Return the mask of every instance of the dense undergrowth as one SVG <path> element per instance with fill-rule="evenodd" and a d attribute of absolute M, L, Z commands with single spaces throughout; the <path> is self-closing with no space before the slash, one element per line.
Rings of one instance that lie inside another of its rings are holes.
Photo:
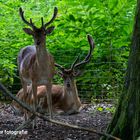
<path fill-rule="evenodd" d="M 96 46 L 91 62 L 82 68 L 83 72 L 83 75 L 76 79 L 79 92 L 82 99 L 87 98 L 91 99 L 100 98 L 113 98 L 117 98 L 122 89 L 128 56 L 130 42 L 133 24 L 134 8 L 135 8 L 136 0 L 106 0 L 90 1 L 86 0 L 70 1 L 67 0 L 63 1 L 50 0 L 42 1 L 44 0 L 39 1 L 17 0 L 1 0 L 0 3 L 0 62 L 0 81 L 6 86 L 15 94 L 20 87 L 20 82 L 18 77 L 17 64 L 16 60 L 19 50 L 23 47 L 27 45 L 33 44 L 32 38 L 23 32 L 22 28 L 26 26 L 20 19 L 18 11 L 19 7 L 23 7 L 27 19 L 32 18 L 36 25 L 39 26 L 41 25 L 41 21 L 40 17 L 44 17 L 45 21 L 47 21 L 51 18 L 53 11 L 54 6 L 58 6 L 58 14 L 57 19 L 52 23 L 56 27 L 52 34 L 47 37 L 47 42 L 46 44 L 49 50 L 53 55 L 56 62 L 64 66 L 69 67 L 75 59 L 77 55 L 80 55 L 80 60 L 82 60 L 87 53 L 89 46 L 86 37 L 87 34 L 91 34 L 93 36 Z M 62 79 L 56 75 L 53 83 L 62 83 Z"/>

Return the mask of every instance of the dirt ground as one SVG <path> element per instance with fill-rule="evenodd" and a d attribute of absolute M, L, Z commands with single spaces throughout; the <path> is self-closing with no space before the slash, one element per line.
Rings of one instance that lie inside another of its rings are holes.
<path fill-rule="evenodd" d="M 37 118 L 37 128 L 33 130 L 30 126 L 25 128 L 21 131 L 17 132 L 18 133 L 16 139 L 19 140 L 99 140 L 100 136 L 96 134 L 87 132 L 85 131 L 73 129 L 66 127 L 54 124 L 51 124 L 46 122 L 41 119 Z M 66 123 L 78 125 L 79 126 L 91 128 L 100 131 L 104 132 L 106 128 L 111 119 L 112 116 L 113 115 L 104 108 L 112 106 L 105 103 L 102 104 L 94 105 L 89 104 L 84 107 L 80 112 L 79 114 L 71 115 L 68 116 L 64 115 L 56 115 L 54 116 L 55 120 L 58 120 Z M 15 115 L 10 105 L 0 103 L 0 140 L 6 140 L 12 135 L 16 134 L 15 129 L 23 122 L 23 118 L 24 117 Z M 97 106 L 101 107 L 103 109 L 102 111 L 97 109 Z"/>

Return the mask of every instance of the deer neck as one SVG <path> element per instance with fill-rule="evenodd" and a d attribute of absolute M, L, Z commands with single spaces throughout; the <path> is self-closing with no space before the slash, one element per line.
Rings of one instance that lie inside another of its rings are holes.
<path fill-rule="evenodd" d="M 64 86 L 64 91 L 63 98 L 69 102 L 72 103 L 77 104 L 79 101 L 77 88 L 76 83 L 75 81 L 72 81 L 71 86 L 71 88 L 68 88 Z"/>
<path fill-rule="evenodd" d="M 53 70 L 51 66 L 52 65 L 51 62 L 52 64 L 51 60 L 52 62 L 50 55 L 46 49 L 46 48 L 45 44 L 39 44 L 41 45 L 36 45 L 36 64 L 35 64 L 36 66 L 38 77 L 40 80 L 37 81 L 38 86 L 39 85 L 48 83 L 50 80 L 51 82 L 51 80 L 53 76 Z"/>
<path fill-rule="evenodd" d="M 46 46 L 43 42 L 43 44 L 38 45 L 34 45 L 36 46 L 36 58 L 38 62 L 38 63 L 42 63 L 43 61 L 43 63 L 48 62 L 45 60 L 48 60 L 49 55 L 47 49 L 46 51 Z"/>
<path fill-rule="evenodd" d="M 78 93 L 77 86 L 75 81 L 73 81 L 73 85 L 72 92 L 76 103 L 78 100 Z"/>

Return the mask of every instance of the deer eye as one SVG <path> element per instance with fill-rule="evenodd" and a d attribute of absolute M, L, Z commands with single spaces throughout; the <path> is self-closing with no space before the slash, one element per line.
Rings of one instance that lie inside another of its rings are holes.
<path fill-rule="evenodd" d="M 72 74 L 74 77 L 77 73 L 77 71 L 74 71 Z"/>

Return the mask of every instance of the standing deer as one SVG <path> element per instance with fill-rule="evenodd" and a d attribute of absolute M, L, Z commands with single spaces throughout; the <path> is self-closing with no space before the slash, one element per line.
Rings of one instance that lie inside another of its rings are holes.
<path fill-rule="evenodd" d="M 47 95 L 47 99 L 48 107 L 50 118 L 52 118 L 52 102 L 51 95 L 52 79 L 54 75 L 54 61 L 53 57 L 49 54 L 48 50 L 46 50 L 46 35 L 50 34 L 53 31 L 54 27 L 55 26 L 48 27 L 54 20 L 56 17 L 58 11 L 56 7 L 55 6 L 53 16 L 50 21 L 44 24 L 43 19 L 44 18 L 41 18 L 42 26 L 39 28 L 34 25 L 31 18 L 29 22 L 25 19 L 24 14 L 24 12 L 21 7 L 19 10 L 19 13 L 23 22 L 32 28 L 23 28 L 24 32 L 28 34 L 28 35 L 32 35 L 32 36 L 34 40 L 34 45 L 32 46 L 26 46 L 25 48 L 21 49 L 18 55 L 18 61 L 17 59 L 18 65 L 19 73 L 24 94 L 24 100 L 22 101 L 26 102 L 27 90 L 27 86 L 30 82 L 32 86 L 33 102 L 33 107 L 34 111 L 36 111 L 38 102 L 37 95 L 37 86 L 40 85 L 45 85 L 47 89 L 47 93 L 43 94 L 45 99 Z M 25 120 L 29 119 L 27 117 L 27 115 L 25 111 Z M 36 123 L 33 123 L 33 128 L 35 124 Z"/>
<path fill-rule="evenodd" d="M 78 93 L 76 83 L 74 79 L 76 79 L 74 78 L 80 75 L 80 73 L 78 67 L 79 67 L 89 62 L 92 54 L 93 48 L 94 50 L 94 45 L 92 37 L 89 35 L 87 35 L 90 46 L 90 50 L 84 60 L 78 63 L 77 64 L 78 58 L 75 60 L 70 69 L 66 69 L 58 64 L 55 64 L 55 65 L 59 70 L 58 72 L 61 77 L 62 77 L 64 82 L 63 86 L 59 85 L 53 85 L 52 88 L 52 103 L 54 111 L 63 113 L 70 114 L 78 113 L 80 109 L 81 105 L 80 98 L 79 100 Z M 46 99 L 45 102 L 41 103 L 41 99 L 46 93 L 46 86 L 38 86 L 37 89 L 37 97 L 41 106 L 45 110 L 48 108 Z M 33 103 L 33 99 L 34 99 L 31 95 L 31 86 L 28 86 L 28 95 L 26 100 L 28 104 L 32 105 Z M 17 94 L 16 96 L 21 100 L 23 100 L 25 95 L 23 91 L 23 89 L 21 89 Z M 21 111 L 22 112 L 24 112 L 23 108 L 21 108 L 14 100 L 12 104 L 16 109 L 17 109 Z"/>

